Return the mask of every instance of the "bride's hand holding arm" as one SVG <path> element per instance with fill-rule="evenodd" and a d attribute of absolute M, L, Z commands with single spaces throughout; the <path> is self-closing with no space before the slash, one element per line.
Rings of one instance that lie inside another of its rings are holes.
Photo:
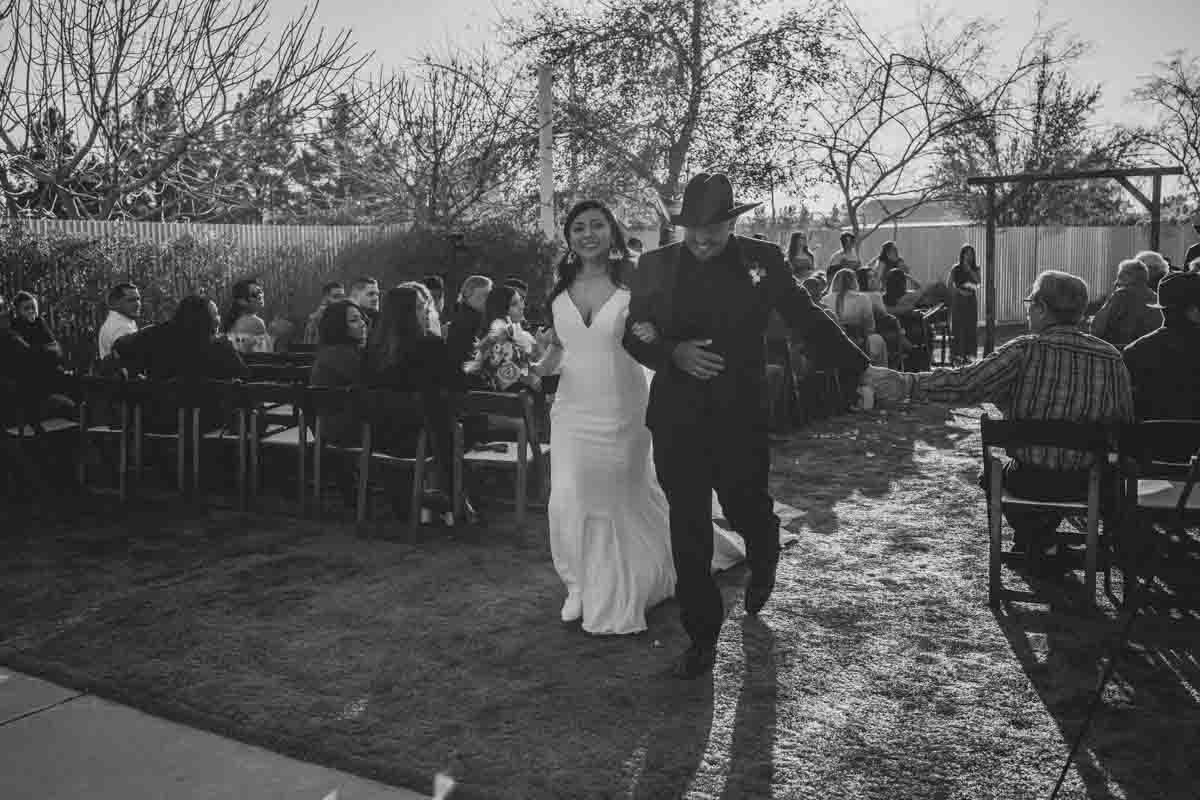
<path fill-rule="evenodd" d="M 541 378 L 555 373 L 561 364 L 563 349 L 561 342 L 553 328 L 548 328 L 538 334 L 538 341 L 541 346 L 542 358 L 532 365 L 533 372 Z"/>

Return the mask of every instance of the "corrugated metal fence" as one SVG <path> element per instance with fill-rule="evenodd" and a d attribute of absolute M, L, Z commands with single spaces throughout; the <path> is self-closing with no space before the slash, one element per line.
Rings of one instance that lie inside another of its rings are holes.
<path fill-rule="evenodd" d="M 1107 295 L 1115 278 L 1117 263 L 1149 247 L 1149 226 L 1125 227 L 1027 227 L 998 229 L 996 241 L 997 324 L 1017 323 L 1025 321 L 1024 299 L 1037 273 L 1049 268 L 1080 276 L 1087 282 L 1092 299 Z M 984 263 L 985 225 L 902 225 L 880 229 L 860 243 L 860 254 L 865 264 L 876 257 L 885 241 L 895 241 L 912 274 L 923 283 L 944 279 L 964 243 L 975 246 L 980 266 Z M 1160 229 L 1160 251 L 1179 267 L 1189 244 L 1197 237 L 1188 225 L 1165 225 Z M 824 266 L 840 247 L 836 230 L 815 230 L 810 232 L 810 245 L 818 265 Z M 767 227 L 763 233 L 786 248 L 791 229 Z M 980 322 L 985 317 L 981 291 Z"/>

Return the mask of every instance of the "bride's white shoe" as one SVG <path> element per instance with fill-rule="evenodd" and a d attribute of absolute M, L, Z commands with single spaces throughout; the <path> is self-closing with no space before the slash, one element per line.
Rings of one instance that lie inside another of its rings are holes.
<path fill-rule="evenodd" d="M 570 593 L 565 601 L 561 611 L 561 618 L 563 622 L 572 622 L 582 618 L 582 600 L 580 595 L 574 593 Z"/>

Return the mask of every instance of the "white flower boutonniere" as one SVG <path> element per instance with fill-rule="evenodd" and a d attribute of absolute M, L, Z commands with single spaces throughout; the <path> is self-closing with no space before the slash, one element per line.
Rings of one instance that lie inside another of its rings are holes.
<path fill-rule="evenodd" d="M 758 286 L 766 275 L 766 270 L 760 266 L 757 262 L 750 262 L 748 272 L 752 285 Z"/>

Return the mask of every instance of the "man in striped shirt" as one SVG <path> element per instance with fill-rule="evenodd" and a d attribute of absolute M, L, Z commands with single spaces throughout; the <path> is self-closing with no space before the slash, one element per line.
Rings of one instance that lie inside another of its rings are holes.
<path fill-rule="evenodd" d="M 870 368 L 864 378 L 882 403 L 903 399 L 972 403 L 987 401 L 996 405 L 1007 419 L 1114 423 L 1132 421 L 1134 409 L 1130 377 L 1120 353 L 1110 344 L 1079 329 L 1089 297 L 1084 280 L 1060 271 L 1044 271 L 1038 276 L 1026 300 L 1030 333 L 1012 340 L 981 361 L 960 368 L 913 374 Z M 1087 496 L 1087 472 L 1093 457 L 1083 452 L 1041 446 L 1014 449 L 1004 469 L 1004 486 L 1015 494 L 1035 499 L 1064 500 Z M 1015 533 L 1016 549 L 1024 549 L 1042 533 L 1054 531 L 1062 515 L 1014 510 L 1006 513 Z"/>

